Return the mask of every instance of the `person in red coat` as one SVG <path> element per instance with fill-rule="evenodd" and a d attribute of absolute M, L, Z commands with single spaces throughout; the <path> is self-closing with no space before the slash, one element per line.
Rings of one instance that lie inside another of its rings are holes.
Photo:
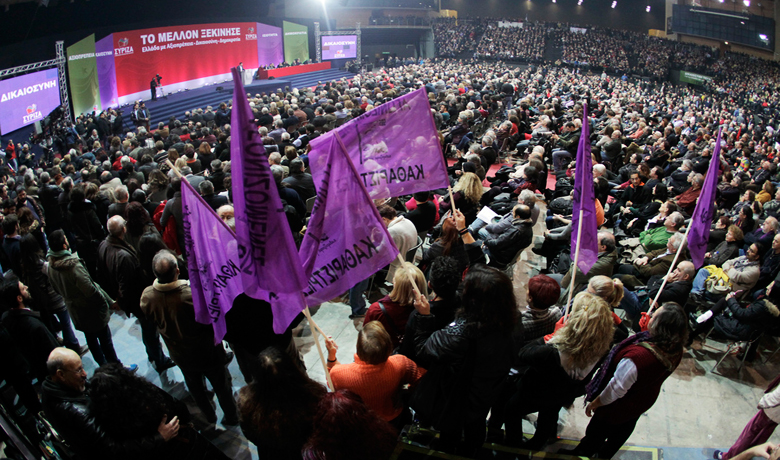
<path fill-rule="evenodd" d="M 574 450 L 562 450 L 558 453 L 595 458 L 612 458 L 631 435 L 640 416 L 652 407 L 657 399 L 663 383 L 673 372 L 680 363 L 688 331 L 687 321 L 683 308 L 674 302 L 666 302 L 656 310 L 650 319 L 647 331 L 632 336 L 613 348 L 602 367 L 587 386 L 586 415 L 592 418 L 579 445 Z"/>

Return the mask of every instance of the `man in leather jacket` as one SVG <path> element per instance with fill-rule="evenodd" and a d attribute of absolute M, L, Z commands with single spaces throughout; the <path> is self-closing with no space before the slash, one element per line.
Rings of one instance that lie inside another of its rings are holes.
<path fill-rule="evenodd" d="M 55 348 L 51 353 L 47 362 L 49 374 L 42 386 L 42 404 L 47 419 L 73 450 L 78 459 L 135 458 L 142 454 L 152 452 L 177 435 L 180 426 L 176 416 L 167 423 L 163 421 L 158 427 L 158 433 L 153 436 L 120 441 L 107 436 L 91 415 L 89 407 L 90 399 L 87 389 L 87 375 L 78 354 L 66 348 Z"/>

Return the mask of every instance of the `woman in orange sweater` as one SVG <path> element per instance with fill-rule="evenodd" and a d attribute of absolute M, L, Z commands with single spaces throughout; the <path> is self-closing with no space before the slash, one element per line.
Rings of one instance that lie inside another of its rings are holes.
<path fill-rule="evenodd" d="M 328 365 L 335 390 L 346 389 L 352 391 L 360 396 L 367 407 L 371 409 L 381 418 L 389 422 L 399 430 L 410 420 L 409 412 L 401 400 L 401 391 L 406 384 L 413 385 L 425 374 L 425 369 L 419 368 L 413 361 L 402 355 L 391 355 L 393 348 L 391 337 L 379 321 L 371 321 L 359 332 L 354 362 L 349 364 L 340 364 L 336 357 L 338 347 L 333 339 L 326 339 L 326 345 L 328 352 Z"/>

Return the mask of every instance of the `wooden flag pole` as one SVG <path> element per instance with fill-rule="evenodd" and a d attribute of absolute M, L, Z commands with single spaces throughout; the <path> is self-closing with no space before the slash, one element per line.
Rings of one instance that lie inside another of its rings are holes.
<path fill-rule="evenodd" d="M 584 210 L 581 208 L 579 216 L 577 234 L 577 242 L 575 250 L 575 254 L 572 278 L 570 283 L 567 302 L 564 309 L 564 322 L 567 321 L 569 313 L 569 307 L 571 303 L 573 294 L 573 290 L 575 286 L 576 273 L 578 269 L 578 262 L 581 244 L 582 225 L 584 214 Z"/>
<path fill-rule="evenodd" d="M 313 338 L 321 360 L 330 391 L 335 391 L 335 388 L 333 384 L 327 364 L 327 361 L 317 337 L 317 332 L 327 341 L 327 336 L 322 331 L 313 319 L 308 306 L 307 305 L 303 312 L 309 322 L 310 326 L 313 326 L 312 331 Z"/>
<path fill-rule="evenodd" d="M 166 163 L 174 172 L 180 179 L 184 180 L 184 177 L 171 161 L 168 159 L 166 159 Z"/>
<path fill-rule="evenodd" d="M 411 283 L 415 294 L 420 295 L 421 293 L 414 279 L 413 278 Z M 397 255 L 397 259 L 401 265 L 401 269 L 403 269 L 403 267 L 406 261 L 403 258 L 399 252 Z"/>
<path fill-rule="evenodd" d="M 661 285 L 657 294 L 651 303 L 649 309 L 647 313 L 650 315 L 657 306 L 657 302 L 664 288 L 667 283 L 667 279 L 676 266 L 677 262 L 679 258 L 680 254 L 686 246 L 689 233 L 692 226 L 690 222 L 684 236 L 683 241 L 680 245 L 676 253 L 672 263 L 667 273 L 664 277 Z"/>
<path fill-rule="evenodd" d="M 454 210 L 457 209 L 455 205 L 455 202 L 453 196 L 452 186 L 450 185 L 448 185 L 448 191 L 450 199 L 451 207 L 452 208 L 454 214 Z"/>

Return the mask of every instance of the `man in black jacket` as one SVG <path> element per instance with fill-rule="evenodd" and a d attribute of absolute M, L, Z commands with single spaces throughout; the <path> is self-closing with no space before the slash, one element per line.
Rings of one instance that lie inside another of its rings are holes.
<path fill-rule="evenodd" d="M 519 204 L 513 210 L 513 217 L 512 225 L 507 230 L 493 238 L 490 238 L 484 241 L 482 246 L 485 253 L 489 256 L 490 260 L 489 265 L 502 268 L 507 266 L 514 258 L 518 253 L 528 247 L 533 242 L 533 224 L 531 220 L 531 209 L 527 205 Z"/>
<path fill-rule="evenodd" d="M 99 272 L 104 274 L 101 279 L 101 284 L 109 295 L 116 300 L 120 308 L 126 313 L 137 317 L 141 326 L 142 340 L 145 346 L 148 358 L 159 373 L 175 365 L 173 361 L 164 355 L 160 340 L 160 335 L 156 324 L 145 316 L 140 307 L 140 298 L 145 287 L 141 281 L 145 278 L 142 276 L 139 259 L 134 248 L 125 241 L 126 223 L 124 217 L 116 215 L 110 218 L 107 225 L 109 236 L 100 243 L 98 250 L 98 262 Z"/>
<path fill-rule="evenodd" d="M 32 374 L 41 381 L 47 376 L 46 363 L 50 352 L 58 346 L 57 340 L 40 319 L 40 314 L 26 307 L 25 302 L 30 300 L 30 295 L 27 287 L 14 276 L 7 278 L 0 290 L 0 304 L 4 308 L 9 308 L 2 316 L 2 323 L 19 347 L 31 368 Z"/>
<path fill-rule="evenodd" d="M 663 282 L 663 277 L 656 275 L 649 279 L 646 293 L 631 291 L 624 287 L 624 296 L 618 308 L 622 308 L 626 313 L 627 319 L 631 320 L 633 329 L 638 332 L 640 330 L 639 321 L 642 312 L 648 312 L 650 304 L 656 297 Z M 666 302 L 675 302 L 682 303 L 681 299 L 687 299 L 692 287 L 692 282 L 696 272 L 693 264 L 689 261 L 683 261 L 678 263 L 676 268 L 668 276 L 667 283 L 658 300 L 658 304 L 661 305 Z"/>
<path fill-rule="evenodd" d="M 80 459 L 128 458 L 159 451 L 163 444 L 177 436 L 179 427 L 178 417 L 174 417 L 169 421 L 163 420 L 157 428 L 157 433 L 151 436 L 121 441 L 110 438 L 101 428 L 89 411 L 90 398 L 86 389 L 87 375 L 78 354 L 66 348 L 55 348 L 51 353 L 46 364 L 49 374 L 42 386 L 42 404 L 47 419 L 68 444 Z"/>
<path fill-rule="evenodd" d="M 61 209 L 58 202 L 62 189 L 52 183 L 48 172 L 43 172 L 40 177 L 41 183 L 38 194 L 39 199 L 39 203 L 43 210 L 46 216 L 46 226 L 44 230 L 47 235 L 54 231 L 58 230 L 62 228 L 63 220 Z"/>

